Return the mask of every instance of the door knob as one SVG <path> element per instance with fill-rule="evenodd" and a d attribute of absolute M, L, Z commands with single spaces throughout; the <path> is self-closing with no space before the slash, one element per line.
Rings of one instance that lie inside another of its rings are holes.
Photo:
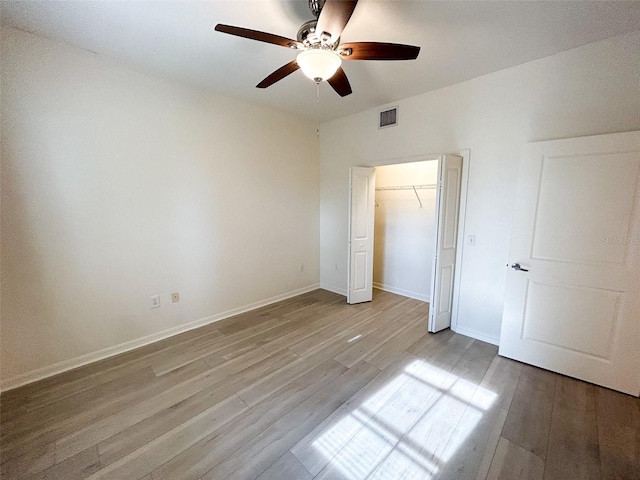
<path fill-rule="evenodd" d="M 519 263 L 515 263 L 511 265 L 511 269 L 512 268 L 517 271 L 520 271 L 527 272 L 530 270 L 522 268 L 520 264 Z"/>

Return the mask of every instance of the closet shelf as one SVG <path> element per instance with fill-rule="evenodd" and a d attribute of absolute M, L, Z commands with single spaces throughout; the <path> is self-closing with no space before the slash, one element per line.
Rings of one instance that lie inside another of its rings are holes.
<path fill-rule="evenodd" d="M 425 185 L 406 185 L 398 186 L 376 187 L 375 189 L 376 191 L 395 190 L 408 190 L 431 189 L 436 189 L 438 184 L 427 184 Z"/>
<path fill-rule="evenodd" d="M 376 191 L 397 190 L 412 190 L 415 194 L 421 209 L 423 205 L 420 198 L 418 194 L 417 190 L 422 189 L 436 189 L 438 184 L 424 184 L 422 185 L 405 185 L 399 186 L 377 187 L 375 189 Z M 376 206 L 378 206 L 377 203 L 376 201 Z"/>

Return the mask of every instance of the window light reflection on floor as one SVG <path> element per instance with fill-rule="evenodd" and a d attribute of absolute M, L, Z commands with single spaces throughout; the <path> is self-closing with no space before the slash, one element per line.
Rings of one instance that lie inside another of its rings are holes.
<path fill-rule="evenodd" d="M 329 463 L 317 478 L 331 477 L 332 471 L 348 479 L 375 479 L 407 478 L 426 479 L 438 472 L 438 465 L 451 459 L 455 453 L 473 431 L 485 412 L 489 409 L 497 397 L 495 393 L 421 360 L 415 360 L 401 370 L 372 395 L 325 431 L 313 442 L 313 447 L 319 450 Z"/>

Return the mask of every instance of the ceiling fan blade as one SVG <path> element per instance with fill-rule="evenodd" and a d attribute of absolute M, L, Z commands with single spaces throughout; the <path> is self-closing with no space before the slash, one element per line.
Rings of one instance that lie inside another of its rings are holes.
<path fill-rule="evenodd" d="M 296 60 L 293 61 L 276 70 L 268 76 L 257 85 L 257 88 L 266 88 L 270 86 L 289 75 L 300 68 Z"/>
<path fill-rule="evenodd" d="M 214 30 L 224 33 L 250 39 L 273 44 L 289 48 L 299 48 L 299 43 L 295 40 L 264 32 L 244 28 L 221 24 L 217 24 Z"/>
<path fill-rule="evenodd" d="M 330 78 L 329 77 L 328 82 L 335 91 L 342 97 L 346 96 L 352 93 L 351 87 L 347 77 L 343 69 L 339 67 L 335 74 Z"/>
<path fill-rule="evenodd" d="M 417 46 L 390 43 L 370 42 L 353 42 L 340 45 L 337 50 L 340 52 L 342 58 L 346 60 L 412 60 L 417 58 L 421 48 Z"/>
<path fill-rule="evenodd" d="M 357 0 L 326 0 L 323 6 L 317 22 L 316 31 L 322 39 L 322 34 L 326 33 L 330 35 L 330 39 L 326 43 L 334 43 L 337 41 L 348 22 L 357 4 Z"/>

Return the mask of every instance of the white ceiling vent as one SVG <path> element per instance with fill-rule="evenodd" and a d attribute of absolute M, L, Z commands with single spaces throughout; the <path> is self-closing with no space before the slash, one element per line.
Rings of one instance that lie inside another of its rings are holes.
<path fill-rule="evenodd" d="M 394 107 L 383 110 L 379 112 L 379 128 L 385 128 L 398 125 L 398 107 L 394 105 Z"/>

